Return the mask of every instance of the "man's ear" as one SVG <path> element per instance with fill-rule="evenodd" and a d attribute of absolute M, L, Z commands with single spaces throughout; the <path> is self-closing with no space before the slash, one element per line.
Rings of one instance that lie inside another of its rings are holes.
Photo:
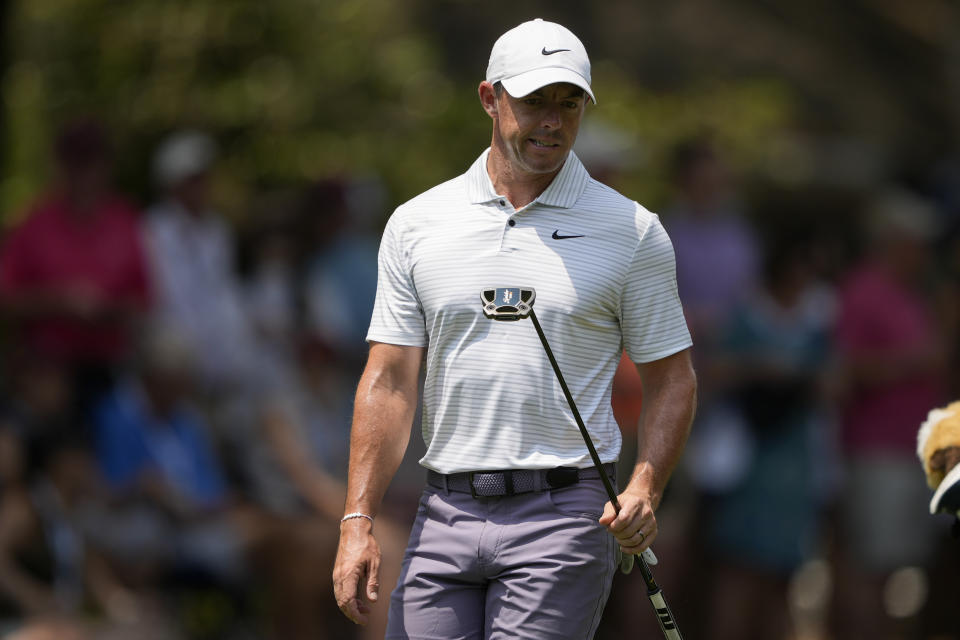
<path fill-rule="evenodd" d="M 494 119 L 498 117 L 498 102 L 496 92 L 491 82 L 486 81 L 482 81 L 478 88 L 478 92 L 481 103 L 484 109 L 490 117 Z"/>

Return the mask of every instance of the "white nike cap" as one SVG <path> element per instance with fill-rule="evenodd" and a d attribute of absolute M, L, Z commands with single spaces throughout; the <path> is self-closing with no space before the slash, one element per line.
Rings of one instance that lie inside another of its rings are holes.
<path fill-rule="evenodd" d="M 487 69 L 486 80 L 491 83 L 501 82 L 506 91 L 515 98 L 523 97 L 549 84 L 565 82 L 581 87 L 595 104 L 596 100 L 591 88 L 591 65 L 586 51 L 580 40 L 569 30 L 561 25 L 543 20 L 538 18 L 521 24 L 500 36 L 493 46 Z"/>

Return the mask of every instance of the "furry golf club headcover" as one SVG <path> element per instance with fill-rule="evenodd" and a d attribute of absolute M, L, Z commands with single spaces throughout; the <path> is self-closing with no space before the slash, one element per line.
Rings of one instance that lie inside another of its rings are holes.
<path fill-rule="evenodd" d="M 928 485 L 936 491 L 930 505 L 931 513 L 943 512 L 956 516 L 960 515 L 960 460 L 960 400 L 945 407 L 932 410 L 918 432 L 917 453 L 923 465 Z"/>

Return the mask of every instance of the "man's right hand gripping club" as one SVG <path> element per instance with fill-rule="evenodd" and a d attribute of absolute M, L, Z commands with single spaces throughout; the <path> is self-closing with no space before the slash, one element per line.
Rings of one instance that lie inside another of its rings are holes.
<path fill-rule="evenodd" d="M 379 573 L 381 558 L 380 547 L 372 532 L 373 523 L 364 518 L 354 518 L 340 522 L 341 532 L 336 561 L 333 572 L 334 592 L 340 610 L 354 623 L 364 625 L 368 622 L 370 610 L 367 601 L 374 604 L 379 598 Z"/>

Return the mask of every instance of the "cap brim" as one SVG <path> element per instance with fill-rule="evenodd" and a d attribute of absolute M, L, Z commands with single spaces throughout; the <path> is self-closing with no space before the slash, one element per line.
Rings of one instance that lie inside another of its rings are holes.
<path fill-rule="evenodd" d="M 553 67 L 555 68 L 543 68 L 534 70 L 501 80 L 502 85 L 513 98 L 521 98 L 547 85 L 558 83 L 568 83 L 573 84 L 583 89 L 596 105 L 596 99 L 587 80 L 577 73 L 565 68 Z"/>

